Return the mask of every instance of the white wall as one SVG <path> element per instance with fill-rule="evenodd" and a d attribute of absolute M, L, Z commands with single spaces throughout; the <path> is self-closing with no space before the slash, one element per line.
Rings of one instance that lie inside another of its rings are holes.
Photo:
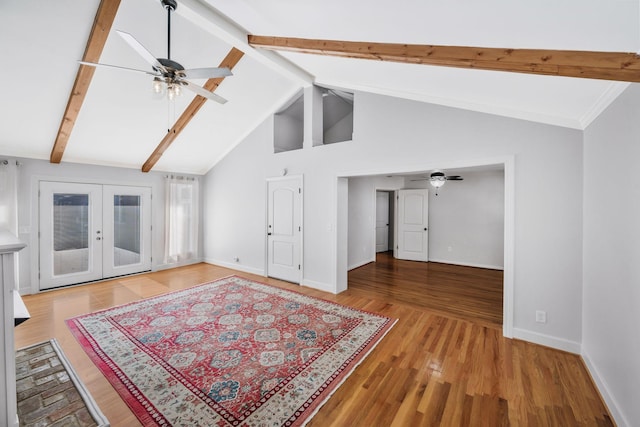
<path fill-rule="evenodd" d="M 29 246 L 19 252 L 19 284 L 21 294 L 27 294 L 37 292 L 39 287 L 38 282 L 38 184 L 39 180 L 48 180 L 74 182 L 140 186 L 152 187 L 152 259 L 152 269 L 156 270 L 176 266 L 163 264 L 164 252 L 164 225 L 165 209 L 164 204 L 165 198 L 164 173 L 155 172 L 143 173 L 138 170 L 132 169 L 75 164 L 71 163 L 51 164 L 47 160 L 19 159 L 22 165 L 18 168 L 19 174 L 19 193 L 18 208 L 19 238 Z M 206 190 L 201 189 L 201 195 Z"/>
<path fill-rule="evenodd" d="M 427 181 L 414 181 L 407 179 L 405 188 L 429 188 L 429 260 L 431 261 L 487 268 L 502 269 L 504 265 L 504 171 L 500 170 L 476 171 L 464 172 L 460 169 L 455 172 L 463 175 L 464 181 L 448 181 L 438 192 L 438 197 Z"/>
<path fill-rule="evenodd" d="M 637 401 L 640 394 L 640 171 L 638 164 L 640 157 L 640 86 L 636 84 L 631 86 L 598 117 L 585 131 L 584 146 L 584 248 L 583 355 L 619 426 L 640 426 L 640 406 Z"/>
<path fill-rule="evenodd" d="M 515 336 L 578 352 L 581 336 L 582 280 L 582 135 L 580 131 L 371 94 L 358 92 L 355 96 L 353 141 L 314 147 L 278 154 L 272 153 L 272 120 L 268 119 L 207 174 L 205 256 L 211 262 L 231 262 L 234 256 L 240 256 L 240 267 L 259 272 L 265 269 L 265 178 L 280 175 L 281 168 L 287 168 L 290 174 L 303 174 L 305 182 L 304 207 L 304 284 L 331 291 L 338 290 L 336 279 L 343 272 L 336 270 L 342 261 L 336 256 L 346 244 L 336 233 L 342 225 L 336 223 L 341 206 L 337 204 L 342 190 L 340 177 L 448 168 L 460 165 L 487 164 L 486 160 L 512 156 L 515 160 L 515 191 L 514 314 L 513 323 Z M 535 310 L 547 311 L 547 324 L 535 323 Z"/>
<path fill-rule="evenodd" d="M 360 177 L 350 178 L 348 184 L 348 268 L 352 269 L 363 265 L 367 263 L 375 261 L 376 194 L 376 190 L 396 190 L 404 187 L 404 179 L 399 177 L 390 178 L 380 176 L 376 177 Z"/>

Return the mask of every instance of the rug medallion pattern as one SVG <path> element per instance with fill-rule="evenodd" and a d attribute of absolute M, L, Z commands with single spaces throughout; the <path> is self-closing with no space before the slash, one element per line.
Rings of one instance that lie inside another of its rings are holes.
<path fill-rule="evenodd" d="M 143 424 L 205 426 L 260 426 L 303 425 L 394 324 L 389 318 L 233 276 L 207 284 L 68 320 L 68 326 L 91 358 L 120 394 Z"/>

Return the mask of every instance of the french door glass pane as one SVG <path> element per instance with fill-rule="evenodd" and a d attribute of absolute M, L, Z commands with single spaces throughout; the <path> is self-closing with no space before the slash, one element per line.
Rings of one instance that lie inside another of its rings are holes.
<path fill-rule="evenodd" d="M 114 265 L 115 267 L 140 263 L 141 257 L 141 197 L 132 195 L 114 195 Z"/>
<path fill-rule="evenodd" d="M 54 275 L 62 275 L 88 271 L 89 265 L 89 220 L 88 216 L 89 194 L 76 194 L 54 193 L 53 197 L 54 255 Z"/>

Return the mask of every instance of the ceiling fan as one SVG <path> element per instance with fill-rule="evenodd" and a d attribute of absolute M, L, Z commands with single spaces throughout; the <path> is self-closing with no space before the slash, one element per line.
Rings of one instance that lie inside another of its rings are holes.
<path fill-rule="evenodd" d="M 92 66 L 98 66 L 114 68 L 147 74 L 153 76 L 153 91 L 159 94 L 166 92 L 169 99 L 171 100 L 180 95 L 183 86 L 197 94 L 222 104 L 228 102 L 224 98 L 202 87 L 187 80 L 188 79 L 203 79 L 225 77 L 233 75 L 229 68 L 212 67 L 206 68 L 186 69 L 176 61 L 171 60 L 171 13 L 177 9 L 177 0 L 161 0 L 161 4 L 167 11 L 168 18 L 167 45 L 167 58 L 157 58 L 130 34 L 122 31 L 115 30 L 143 59 L 151 65 L 152 71 L 142 70 L 107 64 L 78 61 L 82 64 Z"/>
<path fill-rule="evenodd" d="M 413 181 L 419 181 L 428 180 L 435 189 L 435 195 L 438 196 L 438 189 L 443 186 L 446 181 L 460 181 L 464 179 L 458 175 L 453 175 L 447 176 L 443 171 L 439 170 L 435 170 L 428 177 L 410 180 Z"/>

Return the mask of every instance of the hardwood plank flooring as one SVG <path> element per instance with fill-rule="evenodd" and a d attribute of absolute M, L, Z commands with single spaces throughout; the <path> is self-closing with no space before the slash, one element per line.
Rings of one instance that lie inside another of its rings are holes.
<path fill-rule="evenodd" d="M 438 263 L 409 261 L 394 259 L 391 251 L 377 254 L 376 261 L 353 270 L 349 274 L 349 287 L 382 296 L 390 297 L 394 300 L 471 321 L 482 323 L 488 326 L 501 326 L 503 319 L 503 271 Z"/>
<path fill-rule="evenodd" d="M 349 289 L 338 296 L 280 281 L 207 264 L 201 264 L 42 293 L 23 297 L 33 318 L 16 328 L 16 348 L 55 337 L 112 426 L 141 426 L 138 421 L 70 334 L 64 322 L 67 318 L 195 285 L 233 274 L 397 318 L 398 323 L 318 412 L 308 425 L 313 427 L 326 426 L 605 426 L 614 425 L 579 356 L 520 341 L 502 338 L 501 327 L 487 320 L 471 321 L 474 304 L 448 315 L 441 307 L 429 308 L 432 297 L 409 279 L 381 278 L 389 275 L 382 263 L 351 271 Z M 470 282 L 479 281 L 474 273 L 462 268 L 460 276 L 469 276 Z M 440 277 L 439 266 L 433 266 L 427 277 Z M 463 297 L 453 294 L 439 298 L 462 302 Z M 417 275 L 424 284 L 424 273 L 406 272 L 408 276 Z M 389 281 L 389 290 L 384 287 L 385 279 Z M 378 274 L 372 280 L 363 276 Z M 370 267 L 379 267 L 380 271 L 370 271 Z"/>

